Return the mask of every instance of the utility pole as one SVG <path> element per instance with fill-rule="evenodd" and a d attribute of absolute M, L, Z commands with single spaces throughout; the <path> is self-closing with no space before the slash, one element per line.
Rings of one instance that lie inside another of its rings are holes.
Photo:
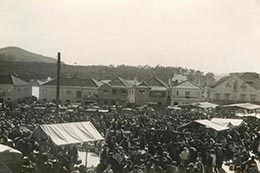
<path fill-rule="evenodd" d="M 60 95 L 60 74 L 61 58 L 61 54 L 59 51 L 57 54 L 57 59 L 58 57 L 57 62 L 57 77 L 56 92 L 56 118 L 58 117 L 59 111 Z"/>

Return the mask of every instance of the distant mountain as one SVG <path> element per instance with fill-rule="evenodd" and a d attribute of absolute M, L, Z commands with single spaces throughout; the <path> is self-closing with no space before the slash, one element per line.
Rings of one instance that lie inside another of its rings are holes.
<path fill-rule="evenodd" d="M 28 51 L 18 47 L 6 47 L 0 49 L 0 60 L 4 61 L 19 62 L 28 62 L 45 63 L 56 63 L 57 60 L 53 58 L 44 56 L 34 53 Z"/>

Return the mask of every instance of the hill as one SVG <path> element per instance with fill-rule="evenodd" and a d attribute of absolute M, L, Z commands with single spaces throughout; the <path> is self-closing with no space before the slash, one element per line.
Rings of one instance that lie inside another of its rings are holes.
<path fill-rule="evenodd" d="M 180 67 L 170 66 L 159 66 L 152 67 L 147 65 L 145 66 L 111 65 L 107 66 L 99 65 L 83 66 L 79 66 L 69 65 L 62 63 L 61 68 L 61 75 L 65 77 L 75 77 L 77 76 L 81 78 L 94 78 L 100 80 L 109 79 L 113 79 L 117 77 L 121 77 L 125 79 L 134 79 L 135 77 L 140 81 L 144 81 L 156 76 L 163 80 L 164 82 L 168 83 L 168 80 L 175 74 L 181 74 L 186 75 L 188 79 L 197 84 L 201 86 L 209 85 L 215 81 L 213 73 L 209 73 L 205 74 L 198 70 L 189 69 Z M 32 53 L 22 49 L 13 47 L 6 48 L 0 49 L 0 74 L 11 74 L 15 75 L 24 80 L 29 81 L 32 79 L 36 79 L 43 80 L 49 77 L 56 78 L 56 60 L 51 58 Z"/>
<path fill-rule="evenodd" d="M 18 47 L 5 47 L 0 49 L 0 60 L 4 61 L 21 62 L 30 62 L 47 63 L 56 63 L 56 60 L 53 58 L 44 56 L 34 53 L 28 51 Z"/>

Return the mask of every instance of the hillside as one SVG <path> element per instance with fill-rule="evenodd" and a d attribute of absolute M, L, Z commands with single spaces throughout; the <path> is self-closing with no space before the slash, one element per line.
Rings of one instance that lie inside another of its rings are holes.
<path fill-rule="evenodd" d="M 109 79 L 113 79 L 119 76 L 125 79 L 134 79 L 135 77 L 140 81 L 147 80 L 155 76 L 158 77 L 167 83 L 170 78 L 175 74 L 182 74 L 187 76 L 189 80 L 193 81 L 196 84 L 203 86 L 212 84 L 215 81 L 213 73 L 209 73 L 205 74 L 198 70 L 189 69 L 180 67 L 170 66 L 157 66 L 153 67 L 149 66 L 141 66 L 113 65 L 105 66 L 101 65 L 81 66 L 68 65 L 63 63 L 61 66 L 61 75 L 67 77 L 75 77 L 77 76 L 81 78 L 94 78 L 100 80 Z M 51 58 L 46 57 L 36 54 L 29 52 L 19 48 L 6 48 L 0 49 L 0 74 L 13 74 L 29 82 L 32 79 L 36 79 L 43 80 L 49 77 L 56 78 L 56 60 Z"/>
<path fill-rule="evenodd" d="M 56 60 L 53 58 L 44 56 L 34 53 L 28 51 L 18 47 L 5 47 L 0 49 L 0 60 L 4 61 L 21 62 L 30 62 L 47 63 L 56 63 Z"/>

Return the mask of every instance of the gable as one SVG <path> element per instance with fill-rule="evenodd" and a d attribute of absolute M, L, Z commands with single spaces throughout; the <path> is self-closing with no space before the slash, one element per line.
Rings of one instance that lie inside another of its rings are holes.
<path fill-rule="evenodd" d="M 201 88 L 194 84 L 188 81 L 185 81 L 183 82 L 178 85 L 172 88 L 181 88 L 196 89 L 201 89 Z"/>
<path fill-rule="evenodd" d="M 149 87 L 147 83 L 145 82 L 143 82 L 139 84 L 138 87 L 147 87 L 148 88 Z"/>
<path fill-rule="evenodd" d="M 164 83 L 157 78 L 155 77 L 146 82 L 149 86 L 153 86 L 166 87 Z"/>
<path fill-rule="evenodd" d="M 125 85 L 121 79 L 119 78 L 117 78 L 113 80 L 108 83 L 112 86 L 121 86 L 125 87 Z"/>

